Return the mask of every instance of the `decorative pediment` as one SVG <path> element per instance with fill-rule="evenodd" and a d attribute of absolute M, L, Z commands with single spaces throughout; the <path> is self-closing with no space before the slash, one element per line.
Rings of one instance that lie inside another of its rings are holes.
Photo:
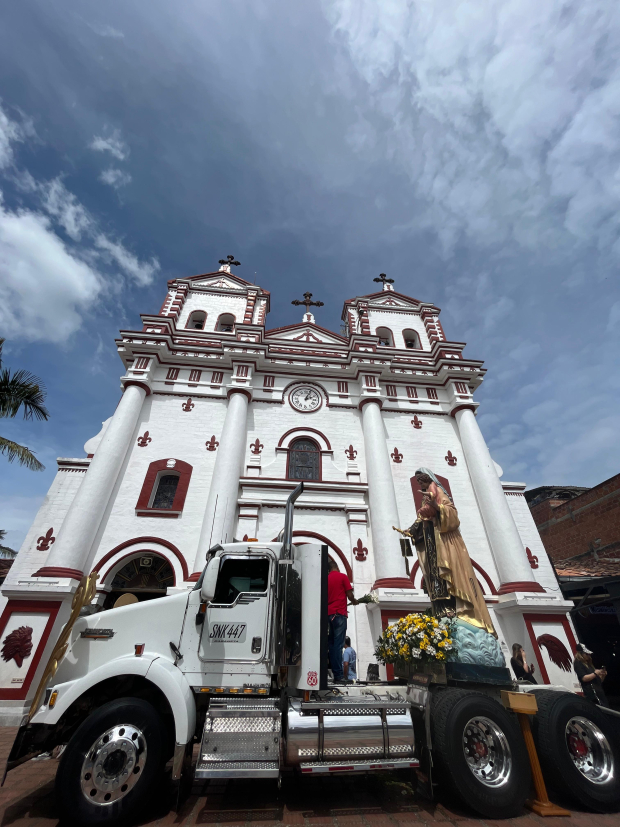
<path fill-rule="evenodd" d="M 314 324 L 302 324 L 289 326 L 266 332 L 265 337 L 268 339 L 274 339 L 298 342 L 302 344 L 331 344 L 342 346 L 343 342 L 343 338 Z"/>
<path fill-rule="evenodd" d="M 222 273 L 214 276 L 206 277 L 199 277 L 192 281 L 192 286 L 197 286 L 209 288 L 214 288 L 241 291 L 245 292 L 247 288 L 247 283 L 236 279 L 232 275 Z"/>
<path fill-rule="evenodd" d="M 369 304 L 369 308 L 389 308 L 412 309 L 418 306 L 418 303 L 413 300 L 408 301 L 399 297 L 388 291 L 382 293 L 380 298 L 373 299 Z"/>

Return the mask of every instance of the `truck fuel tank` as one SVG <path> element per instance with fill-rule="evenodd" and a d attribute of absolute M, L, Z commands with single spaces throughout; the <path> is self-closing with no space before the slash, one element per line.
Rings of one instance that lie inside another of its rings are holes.
<path fill-rule="evenodd" d="M 308 762 L 363 761 L 387 759 L 395 760 L 413 758 L 415 749 L 413 726 L 408 702 L 370 699 L 357 697 L 304 702 L 299 699 L 290 699 L 287 720 L 287 765 L 303 765 Z"/>

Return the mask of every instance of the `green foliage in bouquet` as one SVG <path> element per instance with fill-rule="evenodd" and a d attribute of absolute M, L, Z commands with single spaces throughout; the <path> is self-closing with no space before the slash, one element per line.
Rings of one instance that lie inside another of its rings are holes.
<path fill-rule="evenodd" d="M 449 659 L 453 659 L 456 654 L 452 633 L 456 623 L 453 619 L 443 618 L 439 621 L 431 615 L 415 613 L 400 619 L 385 630 L 379 639 L 375 654 L 378 660 L 385 664 L 443 662 Z"/>

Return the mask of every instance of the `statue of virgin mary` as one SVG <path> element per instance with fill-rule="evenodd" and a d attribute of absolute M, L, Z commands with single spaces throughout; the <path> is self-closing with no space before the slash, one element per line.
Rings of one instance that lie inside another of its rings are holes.
<path fill-rule="evenodd" d="M 459 529 L 460 522 L 457 511 L 448 493 L 431 470 L 424 467 L 415 471 L 415 477 L 423 492 L 423 499 L 415 523 L 405 533 L 414 540 L 426 587 L 436 616 L 443 616 L 454 612 L 458 618 L 498 638 L 475 575 L 467 549 Z"/>

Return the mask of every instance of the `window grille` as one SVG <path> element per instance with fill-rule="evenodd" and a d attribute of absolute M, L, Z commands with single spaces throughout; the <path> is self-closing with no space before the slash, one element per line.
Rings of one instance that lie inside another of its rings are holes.
<path fill-rule="evenodd" d="M 167 374 L 166 379 L 169 380 L 175 380 L 178 378 L 179 374 L 179 368 L 169 368 Z"/>
<path fill-rule="evenodd" d="M 436 389 L 434 388 L 427 388 L 427 393 L 428 399 L 434 400 L 438 400 L 438 394 Z"/>
<path fill-rule="evenodd" d="M 302 438 L 297 440 L 291 445 L 289 453 L 289 463 L 288 478 L 299 480 L 320 480 L 320 454 L 317 445 L 311 440 Z"/>
<path fill-rule="evenodd" d="M 155 509 L 172 509 L 176 492 L 179 482 L 179 475 L 166 474 L 160 477 L 158 483 L 156 492 L 151 507 Z"/>
<path fill-rule="evenodd" d="M 193 383 L 198 383 L 200 380 L 202 371 L 194 369 L 190 371 L 190 374 L 189 381 Z"/>
<path fill-rule="evenodd" d="M 263 387 L 266 388 L 273 388 L 275 383 L 275 376 L 267 375 L 265 377 L 264 375 Z"/>
<path fill-rule="evenodd" d="M 343 394 L 348 394 L 348 382 L 346 381 L 338 381 L 338 393 Z"/>
<path fill-rule="evenodd" d="M 411 386 L 407 386 L 407 396 L 411 399 L 417 399 L 418 397 L 417 389 L 415 387 Z"/>

